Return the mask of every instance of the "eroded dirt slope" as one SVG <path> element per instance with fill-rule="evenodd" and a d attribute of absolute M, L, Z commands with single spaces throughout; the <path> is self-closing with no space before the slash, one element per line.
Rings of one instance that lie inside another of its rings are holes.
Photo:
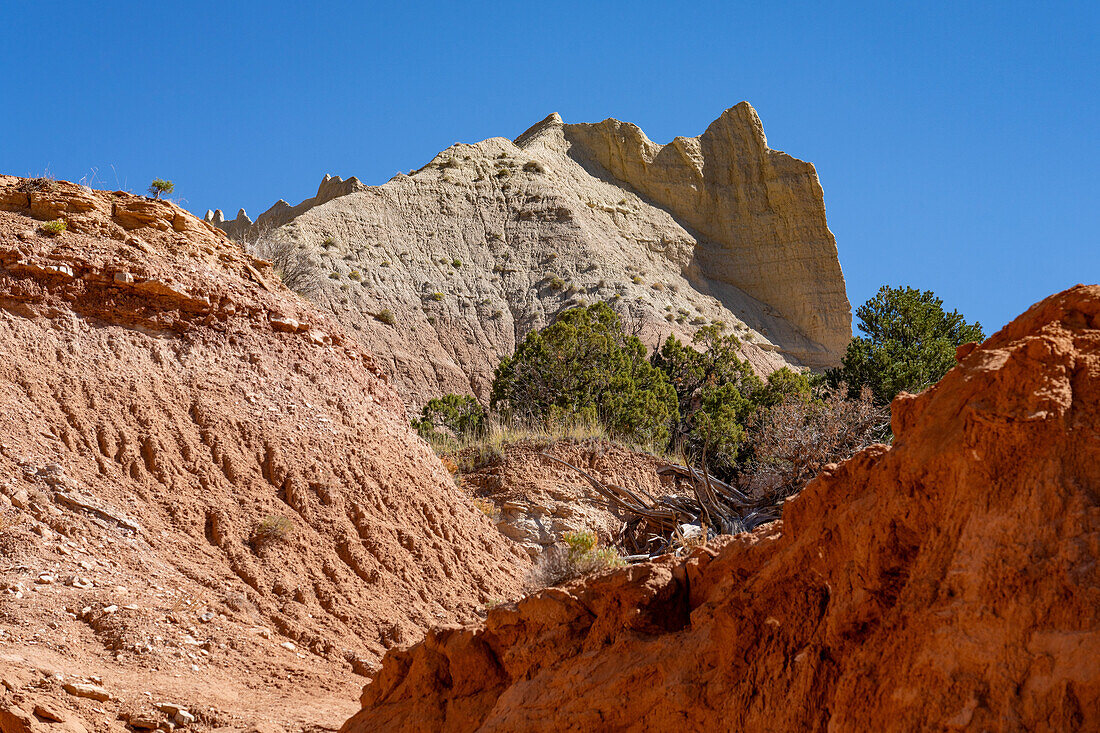
<path fill-rule="evenodd" d="M 342 730 L 470 730 L 493 731 L 576 730 L 1097 730 L 1100 726 L 1100 361 L 1100 286 L 1080 286 L 1042 301 L 980 346 L 960 347 L 960 365 L 920 396 L 901 395 L 893 404 L 894 445 L 869 448 L 819 477 L 787 504 L 783 520 L 698 552 L 686 560 L 645 564 L 553 589 L 493 610 L 480 626 L 437 630 L 412 649 L 388 652 L 381 673 L 363 690 L 362 709 Z"/>
<path fill-rule="evenodd" d="M 0 730 L 121 729 L 125 715 L 163 722 L 174 716 L 152 706 L 165 701 L 186 707 L 199 727 L 270 725 L 290 728 L 338 723 L 353 711 L 354 690 L 388 647 L 413 642 L 432 624 L 468 619 L 487 598 L 512 596 L 528 563 L 455 486 L 431 449 L 411 432 L 402 403 L 368 353 L 276 280 L 266 263 L 251 259 L 217 230 L 168 203 L 57 182 L 0 177 L 0 609 Z M 106 702 L 62 691 L 70 684 L 96 683 L 112 696 Z M 48 237 L 41 224 L 59 218 L 68 231 Z M 36 705 L 48 707 L 68 722 L 52 724 Z"/>

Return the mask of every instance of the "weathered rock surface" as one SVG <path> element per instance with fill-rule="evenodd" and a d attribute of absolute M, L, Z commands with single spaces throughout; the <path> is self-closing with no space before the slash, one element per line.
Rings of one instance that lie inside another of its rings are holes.
<path fill-rule="evenodd" d="M 594 531 L 603 547 L 621 544 L 621 533 L 626 517 L 597 493 L 582 475 L 570 468 L 546 459 L 544 454 L 580 468 L 602 482 L 631 487 L 654 497 L 677 492 L 674 479 L 663 479 L 656 471 L 668 462 L 650 454 L 634 451 L 620 445 L 594 438 L 583 440 L 562 439 L 551 441 L 527 440 L 504 445 L 497 456 L 481 457 L 479 448 L 469 449 L 455 457 L 462 471 L 462 487 L 479 500 L 490 502 L 498 510 L 497 527 L 504 535 L 516 541 L 534 558 L 560 540 L 565 532 Z"/>
<path fill-rule="evenodd" d="M 87 189 L 68 183 L 0 177 L 0 555 L 6 559 L 0 572 L 0 679 L 17 670 L 52 670 L 0 700 L 0 710 L 33 710 L 35 704 L 80 708 L 99 722 L 146 698 L 177 700 L 207 726 L 276 723 L 290 729 L 347 719 L 361 678 L 391 645 L 412 643 L 432 624 L 472 618 L 481 603 L 516 593 L 529 562 L 461 493 L 430 448 L 410 430 L 405 407 L 371 356 L 337 324 L 281 285 L 268 264 L 251 258 L 221 232 L 167 202 Z M 99 714 L 60 685 L 92 677 L 112 695 Z M 52 237 L 41 229 L 42 219 L 65 219 L 68 231 Z"/>
<path fill-rule="evenodd" d="M 317 194 L 293 207 L 284 200 L 280 200 L 268 210 L 259 216 L 255 223 L 250 219 L 244 209 L 240 209 L 235 220 L 225 220 L 221 210 L 208 211 L 203 220 L 223 230 L 231 237 L 238 240 L 246 239 L 254 232 L 267 231 L 280 227 L 299 215 L 312 208 L 340 196 L 363 190 L 367 188 L 354 176 L 345 181 L 341 177 L 326 175 L 319 186 Z"/>
<path fill-rule="evenodd" d="M 451 146 L 418 171 L 373 188 L 341 181 L 347 192 L 326 179 L 316 197 L 292 208 L 282 201 L 251 225 L 246 216 L 225 223 L 213 212 L 208 219 L 241 238 L 273 226 L 314 255 L 322 270 L 324 288 L 317 300 L 378 356 L 409 404 L 415 406 L 446 391 L 487 395 L 494 367 L 528 331 L 546 324 L 563 308 L 610 298 L 650 345 L 672 332 L 686 339 L 702 324 L 721 319 L 745 340 L 743 354 L 762 373 L 788 363 L 819 367 L 837 362 L 851 335 L 851 315 L 834 239 L 827 226 L 822 191 L 812 165 L 768 148 L 759 118 L 746 102 L 728 110 L 698 138 L 678 138 L 665 147 L 650 142 L 637 127 L 613 120 L 593 125 L 571 125 L 553 114 L 513 141 L 501 138 Z M 385 308 L 396 317 L 392 326 L 374 318 Z"/>
<path fill-rule="evenodd" d="M 576 582 L 493 610 L 479 627 L 438 629 L 411 650 L 392 650 L 362 696 L 363 709 L 342 730 L 522 730 L 1095 730 L 1100 728 L 1100 329 L 1100 286 L 1079 286 L 1039 303 L 981 345 L 959 348 L 960 364 L 920 396 L 902 395 L 893 404 L 894 445 L 874 446 L 826 472 L 787 504 L 783 520 L 696 553 L 685 561 L 664 560 Z"/>

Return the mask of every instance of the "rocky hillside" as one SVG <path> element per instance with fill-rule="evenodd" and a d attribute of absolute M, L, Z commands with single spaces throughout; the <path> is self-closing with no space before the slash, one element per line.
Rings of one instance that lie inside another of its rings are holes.
<path fill-rule="evenodd" d="M 206 218 L 240 239 L 274 229 L 300 246 L 320 266 L 324 286 L 316 300 L 373 351 L 412 406 L 444 392 L 487 394 L 494 366 L 527 331 L 545 325 L 563 307 L 610 299 L 651 345 L 670 332 L 688 338 L 699 325 L 721 319 L 744 339 L 744 356 L 764 373 L 786 363 L 819 367 L 837 362 L 851 335 L 851 315 L 834 239 L 827 226 L 821 186 L 812 165 L 768 148 L 759 117 L 749 104 L 742 103 L 724 112 L 701 136 L 657 145 L 636 126 L 610 119 L 598 124 L 565 124 L 554 114 L 513 141 L 502 138 L 451 146 L 419 170 L 374 187 L 325 177 L 316 197 L 293 207 L 282 201 L 252 223 L 242 211 L 233 222 L 212 211 Z"/>
<path fill-rule="evenodd" d="M 663 560 L 579 581 L 492 610 L 483 626 L 435 630 L 411 650 L 392 650 L 362 696 L 363 710 L 345 725 L 343 731 L 410 730 L 548 731 L 553 730 L 1095 730 L 1100 728 L 1100 493 L 1100 286 L 1079 286 L 1039 303 L 983 344 L 959 347 L 959 364 L 934 387 L 917 396 L 901 395 L 893 403 L 894 444 L 874 446 L 827 471 L 787 504 L 783 520 L 694 553 L 686 561 Z"/>
<path fill-rule="evenodd" d="M 412 643 L 431 625 L 469 620 L 482 603 L 515 594 L 530 562 L 460 492 L 429 447 L 411 432 L 403 403 L 374 360 L 344 329 L 282 286 L 266 264 L 249 257 L 222 233 L 169 203 L 51 181 L 0 177 L 0 566 L 0 731 L 122 730 L 124 718 L 137 727 L 183 721 L 210 728 L 277 724 L 289 729 L 338 723 L 354 711 L 353 698 L 362 677 L 393 645 Z"/>

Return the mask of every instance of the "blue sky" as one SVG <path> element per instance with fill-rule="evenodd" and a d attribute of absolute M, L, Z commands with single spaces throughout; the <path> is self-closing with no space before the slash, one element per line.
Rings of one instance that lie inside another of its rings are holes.
<path fill-rule="evenodd" d="M 519 3 L 49 2 L 8 3 L 0 33 L 5 59 L 0 81 L 0 172 L 78 180 L 97 171 L 96 187 L 143 190 L 154 176 L 173 179 L 182 204 L 199 214 L 220 207 L 231 217 L 242 205 L 254 216 L 282 197 L 294 203 L 312 195 L 325 172 L 377 183 L 422 164 L 451 143 L 516 135 L 554 110 L 568 121 L 597 121 L 611 116 L 634 122 L 657 142 L 700 133 L 724 108 L 749 100 L 763 119 L 771 146 L 816 164 L 854 308 L 884 283 L 928 288 L 991 332 L 1044 296 L 1073 284 L 1100 280 L 1100 2 L 865 2 Z"/>

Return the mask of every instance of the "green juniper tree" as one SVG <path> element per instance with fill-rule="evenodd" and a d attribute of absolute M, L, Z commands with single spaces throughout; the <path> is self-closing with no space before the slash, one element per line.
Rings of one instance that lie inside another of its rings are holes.
<path fill-rule="evenodd" d="M 942 300 L 931 291 L 921 291 L 910 287 L 894 288 L 883 286 L 874 297 L 857 309 L 858 328 L 865 335 L 855 337 L 849 344 L 841 366 L 828 372 L 828 380 L 835 386 L 843 382 L 847 384 L 850 397 L 855 398 L 865 386 L 870 388 L 876 402 L 887 404 L 901 391 L 919 391 L 935 383 L 955 364 L 956 346 L 985 339 L 980 323 L 968 323 L 958 311 L 945 312 Z"/>
<path fill-rule="evenodd" d="M 675 429 L 676 443 L 692 453 L 705 452 L 712 469 L 724 474 L 738 461 L 749 425 L 760 409 L 775 405 L 792 396 L 810 399 L 811 387 L 809 376 L 784 368 L 774 372 L 766 382 L 757 376 L 749 363 L 739 358 L 740 339 L 733 335 L 724 333 L 725 325 L 719 322 L 698 329 L 692 341 L 701 351 L 682 343 L 674 336 L 669 336 L 652 357 L 652 363 L 666 373 L 677 394 L 680 419 Z"/>
<path fill-rule="evenodd" d="M 646 348 L 638 338 L 624 333 L 619 315 L 606 303 L 601 302 L 564 311 L 553 324 L 528 334 L 510 357 L 505 357 L 496 370 L 491 395 L 491 407 L 520 420 L 543 420 L 557 416 L 581 416 L 598 419 L 615 437 L 641 444 L 664 446 L 669 441 L 670 427 L 678 421 L 676 393 L 663 372 L 649 363 Z"/>
<path fill-rule="evenodd" d="M 174 184 L 172 181 L 164 179 L 154 179 L 151 183 L 148 190 L 156 199 L 159 199 L 162 194 L 169 194 L 174 192 Z"/>
<path fill-rule="evenodd" d="M 450 439 L 459 439 L 479 434 L 485 428 L 486 416 L 485 408 L 471 395 L 448 394 L 441 397 L 432 399 L 423 407 L 420 419 L 413 422 L 413 426 L 421 436 L 430 441 L 442 441 Z"/>

